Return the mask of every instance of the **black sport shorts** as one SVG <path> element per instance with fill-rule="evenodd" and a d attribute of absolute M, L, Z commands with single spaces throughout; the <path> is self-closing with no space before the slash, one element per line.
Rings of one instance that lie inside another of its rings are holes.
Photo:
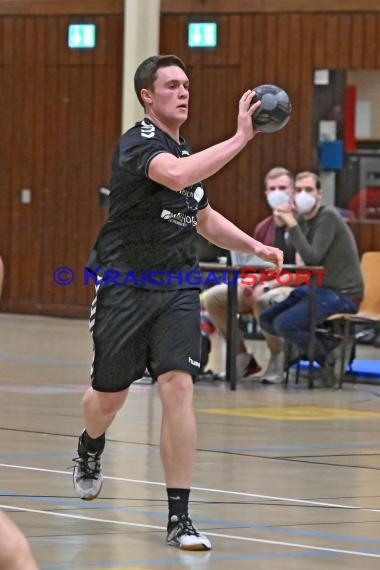
<path fill-rule="evenodd" d="M 200 367 L 200 306 L 198 289 L 186 289 L 171 291 L 154 291 L 119 285 L 105 285 L 97 288 L 97 294 L 92 304 L 90 319 L 90 330 L 93 336 L 94 356 L 91 376 L 93 389 L 104 392 L 117 392 L 125 389 L 133 382 L 142 377 L 146 367 L 155 379 L 161 374 L 174 370 L 186 371 L 192 376 L 198 374 Z"/>

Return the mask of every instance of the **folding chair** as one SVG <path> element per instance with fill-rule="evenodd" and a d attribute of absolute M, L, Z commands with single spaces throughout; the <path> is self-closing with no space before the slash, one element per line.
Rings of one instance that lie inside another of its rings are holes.
<path fill-rule="evenodd" d="M 365 252 L 362 257 L 361 262 L 361 269 L 363 274 L 364 284 L 364 297 L 360 304 L 358 313 L 354 314 L 334 314 L 327 318 L 326 322 L 338 322 L 342 328 L 341 336 L 340 359 L 340 367 L 338 383 L 340 389 L 342 386 L 347 364 L 347 347 L 350 340 L 355 344 L 355 335 L 356 325 L 368 323 L 377 327 L 380 325 L 380 250 L 373 252 Z"/>

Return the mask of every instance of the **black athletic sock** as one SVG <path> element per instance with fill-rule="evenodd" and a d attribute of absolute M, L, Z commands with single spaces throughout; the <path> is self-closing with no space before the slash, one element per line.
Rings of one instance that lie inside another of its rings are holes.
<path fill-rule="evenodd" d="M 85 429 L 81 436 L 81 440 L 82 444 L 88 452 L 93 453 L 97 453 L 101 454 L 103 452 L 105 445 L 105 432 L 100 437 L 93 439 L 88 434 Z"/>
<path fill-rule="evenodd" d="M 188 516 L 188 505 L 189 501 L 190 489 L 167 488 L 168 503 L 169 511 L 169 522 L 172 515 L 175 515 L 179 516 L 184 514 Z"/>

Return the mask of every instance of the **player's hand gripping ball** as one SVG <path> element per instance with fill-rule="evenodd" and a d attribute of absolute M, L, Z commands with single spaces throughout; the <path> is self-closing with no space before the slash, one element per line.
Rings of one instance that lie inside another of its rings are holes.
<path fill-rule="evenodd" d="M 289 96 L 285 90 L 275 85 L 265 84 L 254 88 L 255 94 L 252 100 L 252 104 L 260 100 L 261 104 L 252 117 L 253 126 L 255 130 L 267 133 L 272 133 L 280 130 L 287 124 L 290 118 L 292 107 Z"/>

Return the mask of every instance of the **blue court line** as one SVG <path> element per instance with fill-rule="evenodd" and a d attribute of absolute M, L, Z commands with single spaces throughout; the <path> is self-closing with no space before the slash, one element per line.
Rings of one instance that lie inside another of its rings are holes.
<path fill-rule="evenodd" d="M 325 444 L 316 444 L 308 445 L 283 446 L 254 447 L 252 448 L 226 448 L 200 449 L 199 452 L 238 453 L 278 452 L 303 451 L 313 449 L 323 450 L 324 449 L 336 450 L 353 449 L 379 449 L 380 445 L 376 444 Z M 32 452 L 26 453 L 22 452 L 14 453 L 0 453 L 0 458 L 17 458 L 50 457 L 67 457 L 73 455 L 74 452 L 51 452 Z M 122 457 L 159 455 L 159 448 L 150 448 L 147 450 L 115 451 L 107 451 L 107 457 Z"/>
<path fill-rule="evenodd" d="M 380 444 L 367 444 L 363 443 L 353 444 L 347 444 L 337 444 L 293 445 L 270 446 L 264 447 L 218 447 L 210 449 L 198 449 L 203 453 L 211 452 L 222 453 L 246 453 L 268 452 L 303 451 L 313 449 L 380 449 Z M 49 451 L 42 453 L 38 452 L 28 453 L 0 453 L 0 458 L 5 457 L 64 457 L 73 453 L 69 452 L 58 452 Z M 136 451 L 106 451 L 108 457 L 127 457 L 131 455 L 144 454 L 144 450 L 140 452 Z M 159 448 L 151 450 L 146 454 L 159 453 Z M 145 444 L 131 443 L 126 445 L 147 445 Z M 125 442 L 118 442 L 123 444 Z"/>
<path fill-rule="evenodd" d="M 20 355 L 0 352 L 0 360 L 8 361 L 23 362 L 31 362 L 37 364 L 42 364 L 58 366 L 67 366 L 76 367 L 78 366 L 82 367 L 86 366 L 86 367 L 90 368 L 90 362 L 85 363 L 81 362 L 72 361 L 68 360 L 54 359 L 43 357 L 28 355 Z"/>
<path fill-rule="evenodd" d="M 280 527 L 244 522 L 235 522 L 216 519 L 209 519 L 198 517 L 192 517 L 194 522 L 213 526 L 237 529 L 242 529 L 263 530 L 270 533 L 274 533 L 324 538 L 340 541 L 368 544 L 380 545 L 380 540 L 376 539 L 329 533 L 316 531 L 296 529 L 292 529 L 285 527 Z M 45 502 L 53 504 L 59 504 L 69 506 L 76 506 L 80 509 L 103 511 L 123 512 L 167 520 L 167 512 L 147 511 L 130 507 L 117 507 L 110 505 L 99 505 L 86 502 L 85 507 L 82 500 L 71 500 L 47 497 L 35 497 L 22 495 L 18 493 L 2 492 L 0 495 L 4 497 L 10 496 L 14 499 L 21 498 L 25 500 L 36 502 Z M 380 550 L 373 550 L 374 554 Z"/>
<path fill-rule="evenodd" d="M 49 451 L 51 452 L 41 452 L 25 453 L 19 452 L 21 453 L 0 453 L 0 459 L 1 461 L 7 458 L 16 458 L 14 459 L 21 458 L 19 459 L 26 458 L 36 458 L 59 457 L 67 457 L 70 455 L 74 455 L 74 453 L 55 452 Z"/>
<path fill-rule="evenodd" d="M 369 444 L 363 444 L 359 443 L 357 444 L 307 444 L 299 445 L 277 446 L 254 447 L 248 448 L 213 448 L 209 451 L 218 452 L 236 453 L 243 452 L 273 452 L 294 451 L 298 451 L 310 449 L 376 449 L 380 448 L 380 444 L 373 443 Z"/>
<path fill-rule="evenodd" d="M 56 457 L 69 458 L 68 461 L 70 461 L 76 453 L 76 451 L 66 452 L 57 452 L 49 451 L 49 452 L 11 453 L 0 453 L 0 461 L 7 458 L 21 459 L 32 458 L 45 458 Z M 115 452 L 107 451 L 107 457 L 123 457 L 152 456 L 160 454 L 160 450 L 155 448 L 150 448 L 146 449 L 138 449 L 129 451 L 121 452 Z"/>
<path fill-rule="evenodd" d="M 335 556 L 342 555 L 341 553 L 327 552 L 294 552 L 274 553 L 251 555 L 237 555 L 215 556 L 210 553 L 210 557 L 204 558 L 201 553 L 183 555 L 183 561 L 181 558 L 175 559 L 157 559 L 135 560 L 130 560 L 122 562 L 104 562 L 79 564 L 67 563 L 49 565 L 43 565 L 39 568 L 42 570 L 86 568 L 123 568 L 137 565 L 140 567 L 148 564 L 153 565 L 172 564 L 183 565 L 187 567 L 191 564 L 191 567 L 198 565 L 208 565 L 213 562 L 217 563 L 227 561 L 238 561 L 266 559 L 293 558 L 318 557 Z"/>

